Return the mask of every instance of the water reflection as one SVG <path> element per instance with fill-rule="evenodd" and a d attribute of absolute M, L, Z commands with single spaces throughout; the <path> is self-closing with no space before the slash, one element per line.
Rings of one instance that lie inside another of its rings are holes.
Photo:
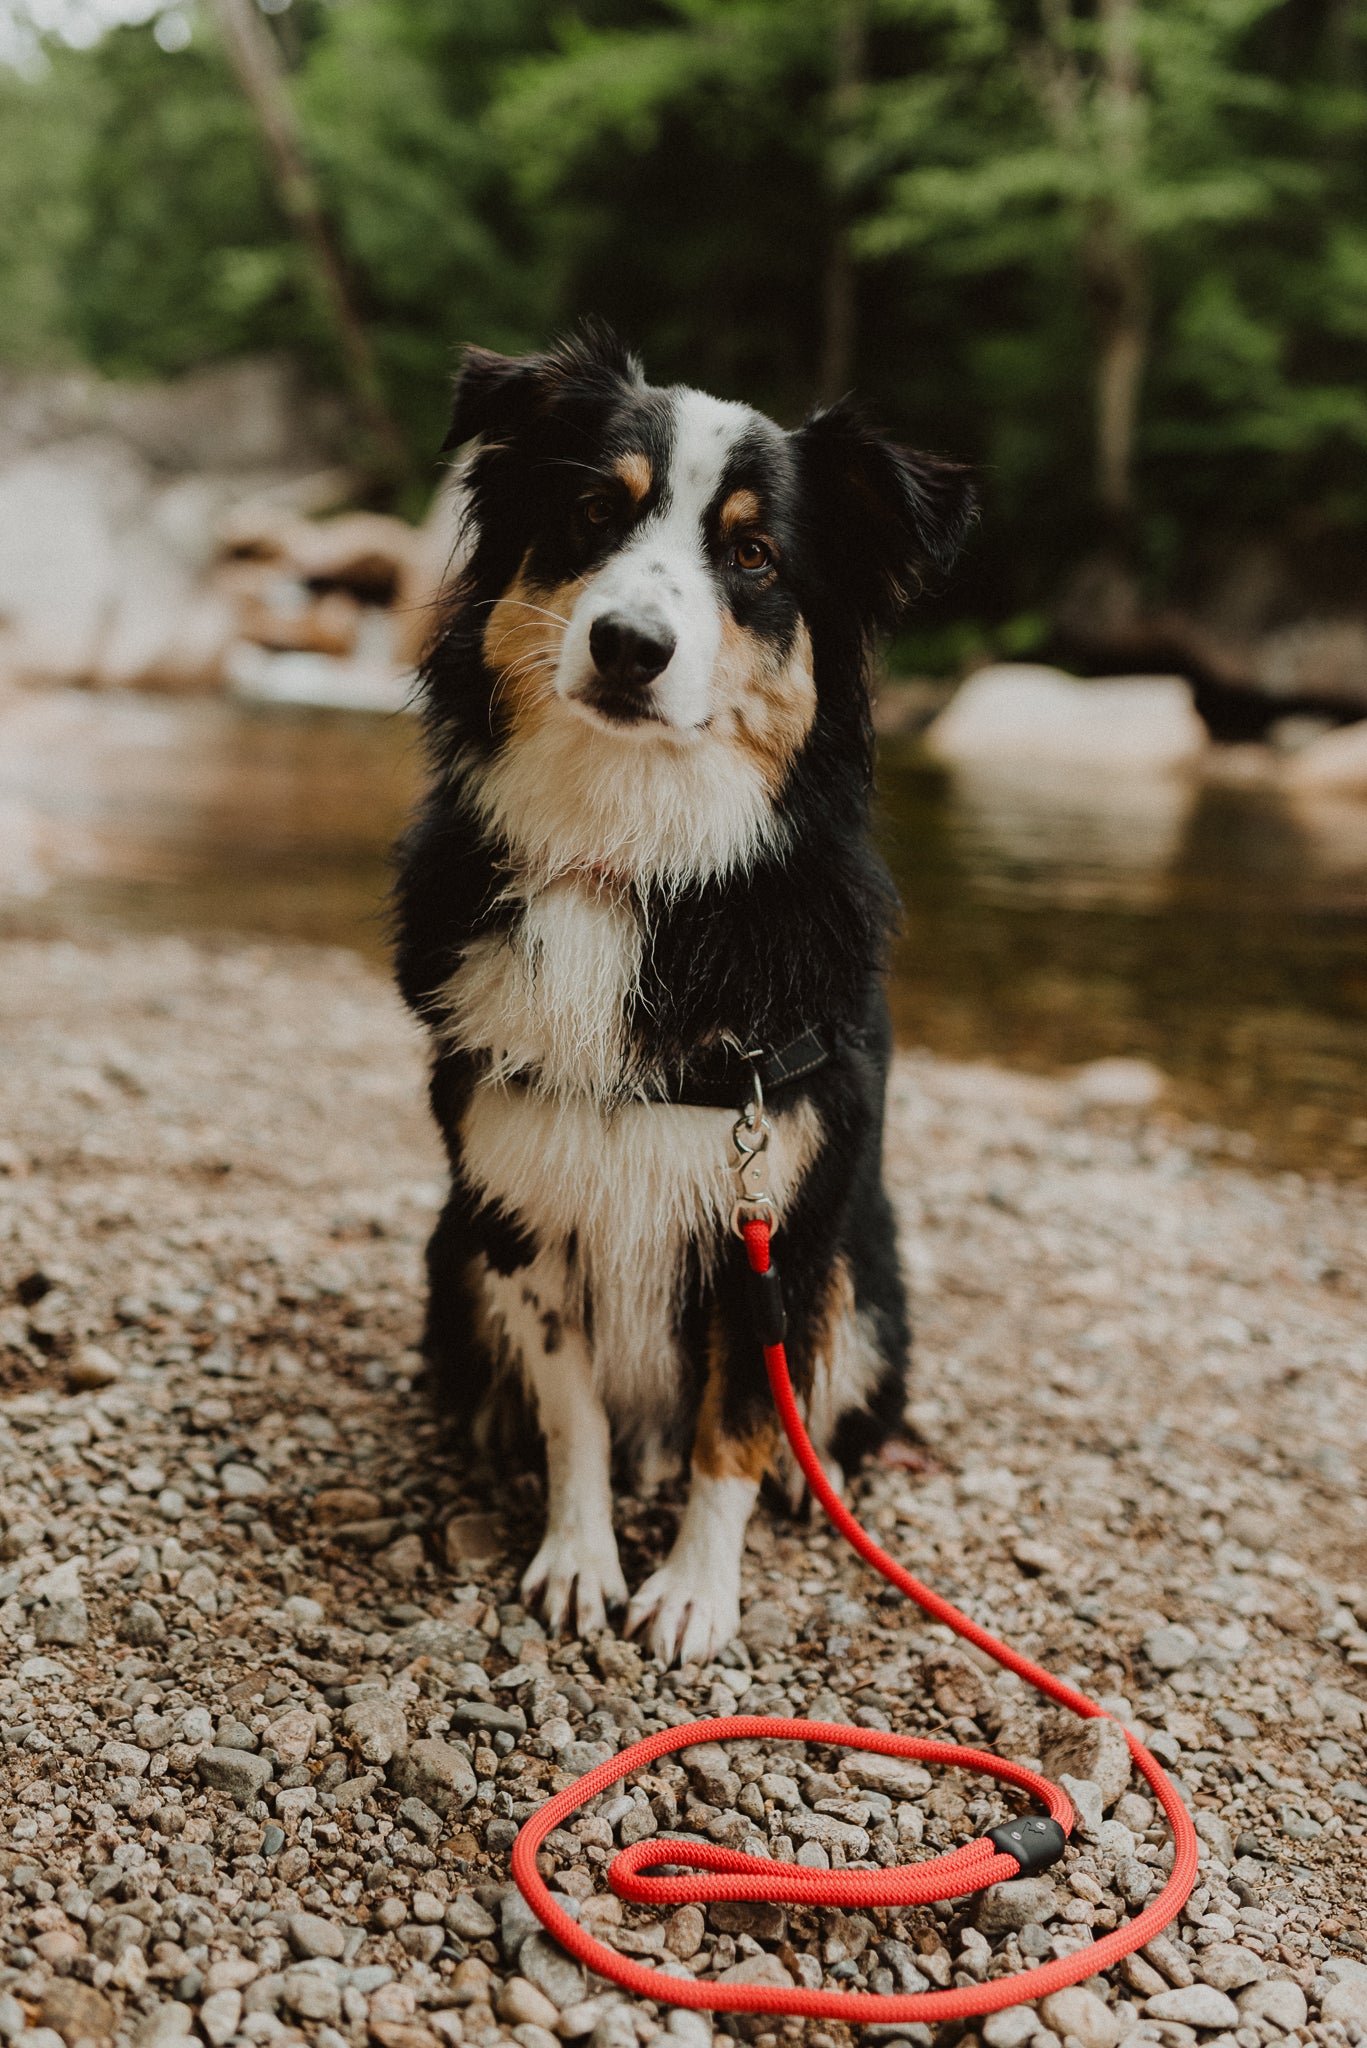
<path fill-rule="evenodd" d="M 1367 806 L 1282 794 L 1265 780 L 1100 782 L 1077 772 L 948 776 L 905 743 L 887 743 L 880 761 L 880 828 L 907 907 L 891 993 L 900 1036 L 953 1055 L 1053 1070 L 1109 1054 L 1146 1056 L 1172 1077 L 1178 1107 L 1253 1135 L 1261 1157 L 1280 1163 L 1367 1172 Z M 387 851 L 418 783 L 417 745 L 409 721 L 346 713 L 64 693 L 0 699 L 0 934 L 90 937 L 125 931 L 231 932 L 346 944 L 381 959 Z"/>

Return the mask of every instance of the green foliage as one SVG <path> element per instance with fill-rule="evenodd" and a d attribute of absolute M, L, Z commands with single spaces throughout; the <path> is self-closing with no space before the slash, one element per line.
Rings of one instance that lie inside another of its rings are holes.
<path fill-rule="evenodd" d="M 934 662 L 961 658 L 964 609 L 1003 651 L 1033 648 L 1065 568 L 1097 542 L 1106 365 L 1135 352 L 1112 469 L 1127 496 L 1127 542 L 1161 586 L 1199 543 L 1283 529 L 1361 539 L 1367 512 L 1367 0 L 298 0 L 273 22 L 308 149 L 363 310 L 390 405 L 422 465 L 440 438 L 453 359 L 465 339 L 527 347 L 588 310 L 618 323 L 660 378 L 685 377 L 799 418 L 834 377 L 858 389 L 895 431 L 978 464 L 986 508 L 972 567 L 954 585 L 958 613 L 928 614 L 918 652 Z M 0 73 L 0 361 L 85 359 L 118 374 L 167 374 L 206 358 L 285 346 L 340 384 L 339 355 L 275 197 L 259 138 L 203 14 L 186 50 L 163 51 L 150 25 L 116 30 L 87 52 L 50 47 L 42 76 Z M 853 264 L 853 354 L 834 348 L 831 309 Z"/>

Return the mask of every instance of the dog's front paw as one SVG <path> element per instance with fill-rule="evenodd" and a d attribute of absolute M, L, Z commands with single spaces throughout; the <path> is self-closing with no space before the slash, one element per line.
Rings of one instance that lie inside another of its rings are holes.
<path fill-rule="evenodd" d="M 589 1545 L 582 1536 L 549 1533 L 520 1581 L 521 1594 L 529 1604 L 536 1601 L 553 1632 L 563 1631 L 573 1612 L 579 1635 L 586 1636 L 606 1626 L 607 1609 L 624 1604 L 628 1594 L 613 1540 Z"/>
<path fill-rule="evenodd" d="M 649 1649 L 665 1664 L 707 1663 L 736 1636 L 740 1620 L 738 1588 L 708 1580 L 686 1561 L 671 1559 L 638 1590 L 628 1607 L 627 1634 L 633 1634 L 644 1628 Z"/>

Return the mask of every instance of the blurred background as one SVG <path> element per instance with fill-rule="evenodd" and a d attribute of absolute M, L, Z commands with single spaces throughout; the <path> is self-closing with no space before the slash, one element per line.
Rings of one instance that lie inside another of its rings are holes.
<path fill-rule="evenodd" d="M 746 398 L 788 423 L 850 389 L 896 434 L 976 466 L 983 517 L 965 562 L 892 647 L 880 696 L 880 828 L 908 907 L 893 995 L 906 1042 L 1048 1070 L 1087 1064 L 1101 1096 L 1170 1102 L 1202 1125 L 1194 1142 L 1288 1168 L 1367 1171 L 1367 0 L 261 0 L 0 0 L 0 935 L 181 931 L 321 940 L 383 954 L 384 854 L 417 781 L 410 676 L 457 533 L 450 484 L 437 460 L 460 344 L 530 348 L 589 311 L 607 318 L 644 354 L 651 375 Z"/>

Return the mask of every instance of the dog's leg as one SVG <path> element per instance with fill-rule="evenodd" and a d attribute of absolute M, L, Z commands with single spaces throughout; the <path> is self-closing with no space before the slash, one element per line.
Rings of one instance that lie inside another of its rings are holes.
<path fill-rule="evenodd" d="M 559 1631 L 573 1613 L 581 1636 L 605 1626 L 607 1608 L 627 1599 L 612 1523 L 609 1423 L 593 1382 L 591 1354 L 583 1330 L 567 1318 L 565 1276 L 561 1263 L 544 1253 L 531 1265 L 508 1276 L 490 1275 L 485 1285 L 489 1314 L 500 1323 L 535 1399 L 546 1451 L 548 1508 L 544 1539 L 520 1583 L 525 1599 L 538 1601 L 549 1624 Z"/>
<path fill-rule="evenodd" d="M 741 1563 L 746 1529 L 762 1477 L 772 1460 L 776 1445 L 776 1426 L 765 1417 L 752 1432 L 738 1436 L 726 1427 L 723 1417 L 724 1376 L 720 1349 L 715 1342 L 693 1449 L 690 1493 L 675 1543 L 666 1563 L 636 1592 L 628 1612 L 628 1633 L 644 1628 L 651 1649 L 663 1662 L 698 1663 L 709 1661 L 732 1639 L 738 1629 Z"/>

